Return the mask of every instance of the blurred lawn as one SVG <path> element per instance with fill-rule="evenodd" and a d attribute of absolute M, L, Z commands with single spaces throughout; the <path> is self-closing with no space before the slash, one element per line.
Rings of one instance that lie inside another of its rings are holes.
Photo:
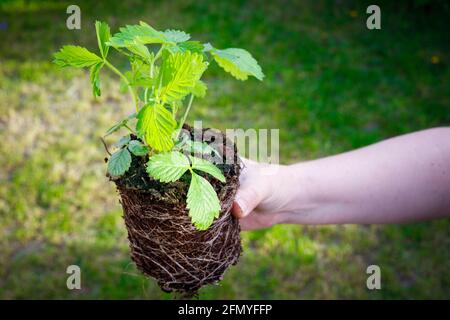
<path fill-rule="evenodd" d="M 284 163 L 315 158 L 359 147 L 394 135 L 434 126 L 450 124 L 448 8 L 437 6 L 410 5 L 382 2 L 382 31 L 368 31 L 365 27 L 367 1 L 269 1 L 264 5 L 258 2 L 182 0 L 178 1 L 124 1 L 75 1 L 82 8 L 82 31 L 70 31 L 65 28 L 66 8 L 72 1 L 1 1 L 0 6 L 0 211 L 0 298 L 171 298 L 161 292 L 154 282 L 141 276 L 130 261 L 121 210 L 113 185 L 104 177 L 103 148 L 98 138 L 114 122 L 129 112 L 129 96 L 117 94 L 118 80 L 111 74 L 103 75 L 105 95 L 96 101 L 92 97 L 86 72 L 70 70 L 62 72 L 51 64 L 51 54 L 63 44 L 74 43 L 96 48 L 93 24 L 95 19 L 106 20 L 116 32 L 118 26 L 143 20 L 160 29 L 179 28 L 204 41 L 210 41 L 219 48 L 232 46 L 247 48 L 259 61 L 267 76 L 263 84 L 256 81 L 238 82 L 214 67 L 206 75 L 209 91 L 206 99 L 196 101 L 190 120 L 203 119 L 209 127 L 280 128 L 281 158 Z M 331 298 L 450 298 L 450 220 L 398 226 L 328 226 L 320 227 L 282 226 L 243 234 L 244 255 L 238 265 L 229 270 L 220 286 L 210 286 L 201 291 L 200 298 L 284 298 L 288 299 Z M 82 267 L 82 291 L 67 291 L 65 269 L 72 263 Z M 367 291 L 365 268 L 377 263 L 382 269 L 382 291 Z"/>

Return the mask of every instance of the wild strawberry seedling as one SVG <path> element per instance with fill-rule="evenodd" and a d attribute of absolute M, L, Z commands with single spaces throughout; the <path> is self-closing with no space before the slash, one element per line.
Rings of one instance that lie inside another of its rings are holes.
<path fill-rule="evenodd" d="M 193 104 L 194 98 L 204 97 L 208 87 L 201 79 L 209 64 L 213 60 L 223 69 L 239 80 L 246 80 L 250 75 L 262 81 L 264 76 L 258 63 L 247 50 L 235 48 L 218 49 L 209 44 L 190 40 L 190 34 L 177 30 L 158 31 L 142 21 L 139 25 L 127 25 L 111 37 L 110 28 L 106 23 L 97 21 L 95 25 L 99 52 L 95 53 L 85 48 L 72 45 L 63 46 L 54 56 L 54 62 L 62 67 L 89 68 L 93 95 L 101 96 L 100 74 L 107 68 L 121 78 L 122 84 L 129 91 L 133 105 L 134 113 L 112 126 L 105 134 L 109 135 L 121 129 L 127 130 L 141 139 L 132 141 L 129 134 L 121 138 L 116 145 L 117 149 L 110 157 L 107 170 L 112 177 L 119 177 L 126 173 L 132 162 L 132 154 L 139 157 L 149 156 L 146 170 L 151 177 L 162 182 L 174 182 L 187 172 L 192 175 L 186 201 L 193 224 L 200 230 L 206 230 L 218 216 L 220 211 L 220 203 L 218 197 L 210 183 L 196 171 L 202 171 L 225 183 L 225 178 L 221 171 L 209 161 L 192 156 L 187 156 L 174 146 L 180 144 L 182 138 L 179 133 Z M 109 57 L 112 52 L 111 48 L 129 60 L 130 69 L 122 72 L 110 62 Z M 130 123 L 137 118 L 135 129 Z M 192 146 L 197 142 L 189 141 Z"/>

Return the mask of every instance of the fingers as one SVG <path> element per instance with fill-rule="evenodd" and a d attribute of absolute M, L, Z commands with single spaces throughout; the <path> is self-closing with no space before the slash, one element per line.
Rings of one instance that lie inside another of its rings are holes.
<path fill-rule="evenodd" d="M 244 167 L 240 176 L 240 187 L 237 192 L 233 205 L 232 210 L 233 215 L 237 218 L 240 219 L 246 216 L 258 205 L 261 200 L 261 197 L 259 189 L 260 186 L 255 185 L 254 172 L 255 166 L 257 163 L 249 159 L 241 158 L 244 164 Z"/>
<path fill-rule="evenodd" d="M 244 217 L 243 211 L 242 210 L 238 204 L 234 200 L 232 207 L 232 213 L 236 218 L 240 219 Z"/>
<path fill-rule="evenodd" d="M 239 221 L 241 231 L 249 231 L 261 229 L 267 228 L 269 226 L 262 226 L 257 224 L 253 221 L 252 220 L 248 220 L 245 218 L 240 220 Z"/>
<path fill-rule="evenodd" d="M 247 221 L 249 220 L 248 217 L 246 218 L 240 219 L 239 222 L 241 230 L 244 231 L 252 230 L 251 225 L 252 227 L 252 225 L 251 221 Z"/>
<path fill-rule="evenodd" d="M 253 212 L 252 214 L 243 218 L 239 220 L 240 227 L 242 231 L 246 231 L 258 229 L 263 228 L 266 226 L 262 226 L 256 221 L 255 220 L 253 216 L 254 214 Z"/>
<path fill-rule="evenodd" d="M 261 213 L 253 210 L 250 214 L 239 220 L 240 226 L 242 231 L 259 229 L 271 227 L 279 221 L 278 214 L 271 214 Z"/>
<path fill-rule="evenodd" d="M 261 198 L 260 194 L 256 188 L 252 185 L 247 185 L 249 186 L 244 186 L 239 189 L 236 195 L 234 204 L 233 205 L 232 211 L 235 216 L 240 219 L 246 216 L 255 209 L 260 202 Z"/>

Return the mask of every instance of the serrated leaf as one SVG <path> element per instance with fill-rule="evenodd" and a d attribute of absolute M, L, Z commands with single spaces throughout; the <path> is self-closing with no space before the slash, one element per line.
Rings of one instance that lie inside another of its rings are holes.
<path fill-rule="evenodd" d="M 217 150 L 216 150 L 209 145 L 205 142 L 197 141 L 187 140 L 183 146 L 182 149 L 191 153 L 197 153 L 210 155 L 213 153 L 218 156 L 220 156 L 220 155 Z"/>
<path fill-rule="evenodd" d="M 114 146 L 118 148 L 121 148 L 129 143 L 131 139 L 130 135 L 126 135 L 126 136 L 121 137 L 119 140 Z"/>
<path fill-rule="evenodd" d="M 197 97 L 203 98 L 206 94 L 207 88 L 206 84 L 203 81 L 199 80 L 198 80 L 195 85 L 192 89 L 191 91 L 194 96 Z"/>
<path fill-rule="evenodd" d="M 144 138 L 147 144 L 158 151 L 168 151 L 173 147 L 174 143 L 172 139 L 172 134 L 176 127 L 176 122 L 173 118 L 171 113 L 161 104 L 148 104 L 141 109 L 137 116 L 138 120 L 137 125 L 137 130 Z"/>
<path fill-rule="evenodd" d="M 177 42 L 173 40 L 179 40 L 187 37 L 184 32 L 171 30 L 171 31 L 167 33 L 158 31 L 149 25 L 141 21 L 139 25 L 128 25 L 124 27 L 120 28 L 120 32 L 116 33 L 110 40 L 108 45 L 116 47 L 127 47 L 138 44 L 152 44 L 156 43 L 165 44 L 173 44 Z"/>
<path fill-rule="evenodd" d="M 190 39 L 190 35 L 184 32 L 184 31 L 170 29 L 166 29 L 168 30 L 164 31 L 164 34 L 169 41 L 177 43 L 182 42 L 184 42 Z"/>
<path fill-rule="evenodd" d="M 107 23 L 98 21 L 96 21 L 95 24 L 96 31 L 99 49 L 102 57 L 105 58 L 107 57 L 109 49 L 109 46 L 106 44 L 109 40 L 111 36 L 110 32 L 110 28 Z"/>
<path fill-rule="evenodd" d="M 161 38 L 165 36 L 160 32 L 147 25 L 143 26 L 141 22 L 141 25 L 126 25 L 125 27 L 121 27 L 119 32 L 113 35 L 108 43 L 108 45 L 115 47 L 127 47 L 127 46 L 139 44 L 139 42 L 137 42 L 138 38 L 144 37 L 148 40 L 148 43 L 161 43 Z"/>
<path fill-rule="evenodd" d="M 179 152 L 173 151 L 174 152 L 156 154 L 150 158 L 147 164 L 147 171 L 150 176 L 162 182 L 173 182 L 177 180 L 189 169 L 190 165 L 189 161 L 186 156 Z"/>
<path fill-rule="evenodd" d="M 258 80 L 262 81 L 264 77 L 261 67 L 258 65 L 257 61 L 253 58 L 249 52 L 243 49 L 237 48 L 230 48 L 222 50 L 216 49 L 209 45 L 207 48 L 217 63 L 221 67 L 232 75 L 237 79 L 242 80 L 247 80 L 249 75 L 256 77 Z"/>
<path fill-rule="evenodd" d="M 188 152 L 189 154 L 193 153 L 194 154 L 201 154 L 210 155 L 213 153 L 218 156 L 220 157 L 220 155 L 218 151 L 205 142 L 199 141 L 195 141 L 191 140 L 190 135 L 182 131 L 174 147 L 174 149 L 178 150 L 182 150 Z"/>
<path fill-rule="evenodd" d="M 220 169 L 210 162 L 204 159 L 199 158 L 191 156 L 189 156 L 190 162 L 191 160 L 191 165 L 192 169 L 194 169 L 202 171 L 207 173 L 211 175 L 220 181 L 224 183 L 226 180 L 223 174 L 220 170 Z"/>
<path fill-rule="evenodd" d="M 133 45 L 126 46 L 128 50 L 136 55 L 137 55 L 146 61 L 151 61 L 152 57 L 152 55 L 146 46 L 142 44 L 133 44 Z"/>
<path fill-rule="evenodd" d="M 135 59 L 130 62 L 132 68 L 131 72 L 126 72 L 125 74 L 131 86 L 144 86 L 151 87 L 151 85 L 155 83 L 155 78 L 150 78 L 150 65 L 143 61 L 139 59 Z M 155 68 L 154 73 L 157 73 L 157 68 Z"/>
<path fill-rule="evenodd" d="M 146 44 L 159 43 L 164 44 L 169 43 L 173 43 L 165 34 L 164 32 L 157 31 L 152 27 L 146 23 L 141 21 L 138 30 L 142 33 L 135 37 L 135 39 L 136 43 Z"/>
<path fill-rule="evenodd" d="M 184 42 L 178 43 L 176 45 L 168 46 L 165 48 L 168 50 L 173 54 L 178 52 L 182 52 L 189 51 L 193 53 L 197 53 L 201 54 L 203 52 L 204 46 L 198 41 L 188 41 Z"/>
<path fill-rule="evenodd" d="M 162 85 L 159 95 L 160 99 L 164 102 L 168 102 L 182 99 L 184 97 L 189 94 L 207 67 L 207 63 L 203 62 L 203 56 L 189 51 L 182 53 L 180 52 L 167 57 L 162 64 L 159 76 L 159 81 Z"/>
<path fill-rule="evenodd" d="M 92 87 L 94 97 L 98 97 L 101 96 L 101 89 L 100 85 L 99 72 L 102 67 L 103 67 L 104 63 L 102 62 L 92 66 L 90 69 L 90 79 Z"/>
<path fill-rule="evenodd" d="M 131 164 L 131 156 L 129 152 L 126 148 L 119 150 L 112 154 L 110 158 L 109 157 L 108 165 L 107 169 L 110 175 L 116 177 L 123 175 L 129 168 Z"/>
<path fill-rule="evenodd" d="M 129 151 L 135 155 L 138 156 L 142 156 L 146 155 L 149 151 L 148 147 L 141 143 L 141 142 L 137 140 L 133 140 L 129 142 L 128 147 Z"/>
<path fill-rule="evenodd" d="M 191 181 L 187 196 L 187 207 L 189 210 L 189 215 L 195 227 L 200 230 L 205 230 L 213 223 L 214 219 L 219 217 L 220 209 L 221 209 L 220 202 L 215 191 L 211 185 L 206 179 L 195 173 L 192 173 Z"/>
<path fill-rule="evenodd" d="M 100 57 L 83 47 L 70 45 L 66 45 L 61 48 L 60 51 L 54 54 L 54 63 L 61 67 L 65 67 L 70 66 L 78 68 L 86 67 L 90 67 L 103 61 Z"/>

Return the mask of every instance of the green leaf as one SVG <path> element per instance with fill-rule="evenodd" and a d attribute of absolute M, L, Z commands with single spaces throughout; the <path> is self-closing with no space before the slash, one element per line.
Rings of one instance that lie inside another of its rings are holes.
<path fill-rule="evenodd" d="M 192 153 L 198 153 L 210 155 L 213 153 L 218 156 L 220 156 L 220 154 L 213 148 L 205 142 L 196 141 L 188 140 L 185 144 L 182 149 Z"/>
<path fill-rule="evenodd" d="M 162 182 L 173 182 L 177 180 L 189 169 L 190 165 L 188 158 L 180 152 L 172 151 L 174 152 L 156 154 L 150 158 L 147 164 L 147 171 L 150 176 Z"/>
<path fill-rule="evenodd" d="M 146 46 L 141 44 L 133 44 L 135 45 L 131 45 L 127 46 L 127 49 L 134 54 L 140 57 L 146 61 L 148 62 L 152 60 L 152 58 L 153 54 L 151 54 Z"/>
<path fill-rule="evenodd" d="M 149 151 L 148 147 L 141 143 L 140 141 L 136 140 L 131 140 L 128 145 L 128 150 L 129 148 L 130 152 L 137 156 L 142 156 L 146 155 Z"/>
<path fill-rule="evenodd" d="M 98 97 L 101 96 L 101 89 L 100 85 L 99 72 L 102 67 L 103 67 L 104 63 L 102 62 L 100 62 L 90 68 L 90 79 L 93 91 L 93 93 L 94 97 Z"/>
<path fill-rule="evenodd" d="M 154 78 L 150 78 L 150 65 L 143 61 L 139 59 L 133 59 L 130 63 L 132 68 L 131 72 L 126 72 L 125 75 L 129 81 L 130 85 L 135 86 L 145 86 L 150 87 L 154 84 L 155 80 Z M 157 73 L 157 70 L 153 72 Z"/>
<path fill-rule="evenodd" d="M 124 27 L 120 28 L 120 32 L 116 33 L 110 40 L 108 44 L 115 47 L 127 47 L 131 45 L 140 44 L 136 41 L 140 38 L 145 37 L 149 43 L 162 43 L 161 39 L 163 39 L 163 34 L 149 26 L 135 25 L 127 25 Z"/>
<path fill-rule="evenodd" d="M 101 55 L 104 58 L 106 58 L 108 54 L 109 48 L 107 44 L 106 44 L 109 40 L 111 36 L 110 29 L 110 28 L 107 23 L 98 21 L 96 21 L 95 24 L 96 31 L 98 44 Z"/>
<path fill-rule="evenodd" d="M 195 227 L 200 230 L 206 230 L 213 222 L 214 218 L 218 218 L 221 209 L 220 202 L 215 191 L 211 185 L 206 179 L 195 173 L 192 173 L 191 181 L 187 196 L 187 207 L 189 210 L 189 214 Z"/>
<path fill-rule="evenodd" d="M 107 130 L 104 136 L 105 137 L 110 135 L 126 125 L 128 121 L 136 117 L 136 113 L 133 113 L 126 118 L 115 124 Z"/>
<path fill-rule="evenodd" d="M 144 37 L 148 40 L 150 40 L 146 43 L 162 43 L 161 39 L 165 36 L 160 32 L 147 25 L 143 26 L 141 21 L 141 25 L 127 25 L 124 27 L 120 28 L 120 32 L 116 33 L 110 40 L 107 44 L 114 47 L 127 47 L 132 45 L 140 44 L 137 41 L 139 38 Z"/>
<path fill-rule="evenodd" d="M 131 164 L 131 156 L 129 152 L 126 148 L 119 150 L 112 154 L 108 162 L 108 166 L 107 169 L 110 175 L 116 177 L 123 175 L 129 168 Z"/>
<path fill-rule="evenodd" d="M 61 67 L 65 67 L 69 66 L 79 68 L 86 67 L 90 67 L 103 61 L 100 57 L 83 47 L 70 45 L 66 45 L 61 48 L 60 51 L 54 54 L 54 63 Z"/>
<path fill-rule="evenodd" d="M 220 169 L 210 162 L 204 159 L 199 158 L 195 157 L 189 156 L 191 163 L 192 169 L 194 169 L 202 171 L 207 173 L 211 175 L 223 183 L 226 181 L 226 180 Z"/>
<path fill-rule="evenodd" d="M 173 147 L 174 143 L 172 139 L 172 134 L 176 127 L 176 122 L 173 118 L 171 113 L 161 104 L 148 104 L 141 109 L 137 116 L 138 121 L 136 127 L 138 131 L 144 138 L 147 144 L 158 151 L 168 151 Z"/>
<path fill-rule="evenodd" d="M 127 135 L 120 138 L 120 139 L 114 146 L 118 148 L 121 148 L 129 143 L 131 139 L 130 135 Z"/>
<path fill-rule="evenodd" d="M 174 147 L 175 150 L 182 150 L 188 152 L 190 155 L 191 153 L 198 154 L 205 154 L 210 155 L 213 153 L 218 156 L 220 157 L 220 156 L 219 152 L 215 149 L 213 148 L 205 142 L 199 141 L 195 141 L 191 140 L 190 135 L 182 131 L 177 142 L 176 143 Z"/>
<path fill-rule="evenodd" d="M 209 45 L 204 48 L 211 53 L 218 65 L 231 74 L 237 79 L 242 80 L 247 80 L 249 75 L 253 76 L 259 80 L 262 81 L 264 77 L 261 67 L 258 65 L 257 61 L 253 58 L 249 52 L 243 49 L 237 48 L 230 48 L 222 50 L 216 49 Z"/>
<path fill-rule="evenodd" d="M 173 41 L 167 37 L 167 35 L 163 32 L 157 31 L 149 25 L 147 23 L 140 21 L 140 25 L 139 25 L 138 29 L 140 33 L 136 38 L 135 36 L 135 41 L 138 43 L 144 44 L 161 43 L 161 44 L 174 43 L 174 41 Z M 175 34 L 172 36 L 176 36 Z"/>
<path fill-rule="evenodd" d="M 204 48 L 203 44 L 197 41 L 188 41 L 184 42 L 178 43 L 176 45 L 168 46 L 165 48 L 173 54 L 179 52 L 191 51 L 193 53 L 197 53 L 201 54 L 203 52 Z"/>
<path fill-rule="evenodd" d="M 191 91 L 207 67 L 207 63 L 203 62 L 203 56 L 189 51 L 182 53 L 180 52 L 167 57 L 162 64 L 159 76 L 159 81 L 162 85 L 159 95 L 160 99 L 164 102 L 168 102 L 181 99 L 191 92 Z"/>
<path fill-rule="evenodd" d="M 138 44 L 152 44 L 156 43 L 165 44 L 174 44 L 179 41 L 187 38 L 189 36 L 187 34 L 181 31 L 169 30 L 165 32 L 161 32 L 156 30 L 147 24 L 141 21 L 139 25 L 128 25 L 122 28 L 120 28 L 120 32 L 115 34 L 109 41 L 108 45 L 115 47 L 127 47 L 132 46 Z"/>
<path fill-rule="evenodd" d="M 184 42 L 190 39 L 190 35 L 182 31 L 170 29 L 169 29 L 163 32 L 164 36 L 165 34 L 166 39 L 172 42 L 178 43 L 180 42 Z"/>
<path fill-rule="evenodd" d="M 195 97 L 199 97 L 202 98 L 206 95 L 207 87 L 205 83 L 203 81 L 199 80 L 200 81 L 197 81 L 194 87 L 193 87 L 191 92 L 192 92 Z"/>

